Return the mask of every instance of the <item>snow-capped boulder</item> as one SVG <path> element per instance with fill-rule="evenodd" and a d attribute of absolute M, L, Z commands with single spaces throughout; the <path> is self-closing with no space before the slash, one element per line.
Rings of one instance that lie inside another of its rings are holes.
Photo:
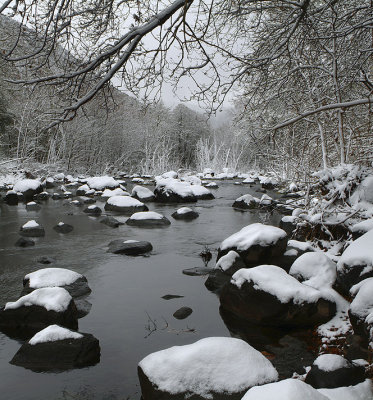
<path fill-rule="evenodd" d="M 93 189 L 97 191 L 102 191 L 106 189 L 114 189 L 118 187 L 121 184 L 112 177 L 106 176 L 101 176 L 99 177 L 95 177 L 89 178 L 87 179 L 87 183 L 90 189 Z"/>
<path fill-rule="evenodd" d="M 244 209 L 254 209 L 258 208 L 260 201 L 261 200 L 249 194 L 248 194 L 241 196 L 235 200 L 232 206 L 233 208 Z"/>
<path fill-rule="evenodd" d="M 115 228 L 121 225 L 124 225 L 124 223 L 119 221 L 115 218 L 111 216 L 105 216 L 100 219 L 100 223 L 102 223 L 110 227 Z"/>
<path fill-rule="evenodd" d="M 150 211 L 145 211 L 143 212 L 137 212 L 133 214 L 125 223 L 132 226 L 147 227 L 158 227 L 167 226 L 172 223 L 164 216 L 156 212 Z"/>
<path fill-rule="evenodd" d="M 55 175 L 54 176 L 53 178 L 55 181 L 62 182 L 64 181 L 65 177 L 64 173 L 59 173 Z"/>
<path fill-rule="evenodd" d="M 343 386 L 348 386 L 355 385 L 364 381 L 365 379 L 365 370 L 364 366 L 352 362 L 339 355 L 333 354 L 324 354 L 317 357 L 306 376 L 305 382 L 317 389 L 322 388 L 335 388 Z"/>
<path fill-rule="evenodd" d="M 336 264 L 322 252 L 308 252 L 300 256 L 293 264 L 290 269 L 289 274 L 297 279 L 304 284 L 312 287 L 316 289 L 330 288 L 334 285 L 336 278 Z"/>
<path fill-rule="evenodd" d="M 353 285 L 369 277 L 373 277 L 373 231 L 372 229 L 359 238 L 351 243 L 343 253 L 337 264 L 337 282 L 341 289 L 342 290 L 347 293 Z"/>
<path fill-rule="evenodd" d="M 83 212 L 94 216 L 100 216 L 102 212 L 102 209 L 98 206 L 95 205 L 91 205 L 89 206 L 83 210 Z"/>
<path fill-rule="evenodd" d="M 353 225 L 350 229 L 353 235 L 353 237 L 355 240 L 369 231 L 373 229 L 373 218 L 371 218 L 364 221 L 362 221 Z"/>
<path fill-rule="evenodd" d="M 243 261 L 238 253 L 232 250 L 225 255 L 220 258 L 217 262 L 215 266 L 215 269 L 219 269 L 220 270 L 226 274 L 231 276 L 240 269 L 245 268 L 245 265 Z"/>
<path fill-rule="evenodd" d="M 101 195 L 101 198 L 106 199 L 115 196 L 129 196 L 129 193 L 121 188 L 120 187 L 112 190 L 110 189 L 105 189 Z"/>
<path fill-rule="evenodd" d="M 133 187 L 132 191 L 131 196 L 138 200 L 143 202 L 154 201 L 155 197 L 154 193 L 149 189 L 142 186 L 137 185 Z"/>
<path fill-rule="evenodd" d="M 217 183 L 215 182 L 212 182 L 205 184 L 205 187 L 209 189 L 218 189 L 219 187 Z"/>
<path fill-rule="evenodd" d="M 317 391 L 325 396 L 330 400 L 369 400 L 373 399 L 373 385 L 371 379 L 366 379 L 365 381 L 356 385 L 350 386 L 344 386 L 333 389 L 317 389 Z"/>
<path fill-rule="evenodd" d="M 55 180 L 51 177 L 47 177 L 45 182 L 46 188 L 46 189 L 50 189 L 54 187 L 55 187 Z"/>
<path fill-rule="evenodd" d="M 198 200 L 194 193 L 191 185 L 186 182 L 182 182 L 178 180 L 171 178 L 157 178 L 156 181 L 156 186 L 154 192 L 155 197 L 155 201 L 163 203 L 175 203 L 194 202 Z"/>
<path fill-rule="evenodd" d="M 179 220 L 193 220 L 199 217 L 199 213 L 195 211 L 190 208 L 186 207 L 182 207 L 177 210 L 171 215 L 174 219 Z"/>
<path fill-rule="evenodd" d="M 144 179 L 143 179 L 139 177 L 136 177 L 132 179 L 131 182 L 134 183 L 140 184 L 144 184 Z"/>
<path fill-rule="evenodd" d="M 77 188 L 76 193 L 77 196 L 85 196 L 87 192 L 91 190 L 89 186 L 86 184 L 84 184 Z"/>
<path fill-rule="evenodd" d="M 26 210 L 29 211 L 39 211 L 41 208 L 41 206 L 35 202 L 33 200 L 32 202 L 28 202 L 26 205 Z"/>
<path fill-rule="evenodd" d="M 329 398 L 322 394 L 311 386 L 298 379 L 286 379 L 281 381 L 251 388 L 241 400 L 330 400 Z"/>
<path fill-rule="evenodd" d="M 21 237 L 15 242 L 15 246 L 24 248 L 26 247 L 30 247 L 35 245 L 35 242 L 31 239 Z"/>
<path fill-rule="evenodd" d="M 25 179 L 19 181 L 14 185 L 13 190 L 18 193 L 22 193 L 22 196 L 23 194 L 25 200 L 32 200 L 34 195 L 43 191 L 43 187 L 41 182 L 39 180 L 35 179 Z"/>
<path fill-rule="evenodd" d="M 278 181 L 274 178 L 268 177 L 259 177 L 259 178 L 262 188 L 267 189 L 273 189 L 278 185 Z"/>
<path fill-rule="evenodd" d="M 27 342 L 23 344 L 10 362 L 11 364 L 23 367 L 36 372 L 59 371 L 63 371 L 76 368 L 81 368 L 97 364 L 100 359 L 100 349 L 99 342 L 95 337 L 90 334 L 76 332 L 54 324 L 49 326 L 37 333 Z"/>
<path fill-rule="evenodd" d="M 204 200 L 210 200 L 215 198 L 213 194 L 205 187 L 200 185 L 196 185 L 194 184 L 190 186 L 192 191 L 192 192 L 197 199 Z"/>
<path fill-rule="evenodd" d="M 127 240 L 119 239 L 110 242 L 108 251 L 115 254 L 136 255 L 141 255 L 150 252 L 153 248 L 150 242 L 133 240 Z"/>
<path fill-rule="evenodd" d="M 350 289 L 350 293 L 355 297 L 351 303 L 349 311 L 349 317 L 355 333 L 367 338 L 368 331 L 366 321 L 367 317 L 373 312 L 373 278 L 368 278 L 355 285 Z"/>
<path fill-rule="evenodd" d="M 147 206 L 138 200 L 129 196 L 113 196 L 108 199 L 105 205 L 105 210 L 109 211 L 113 211 L 126 214 L 130 214 L 141 211 L 148 211 Z"/>
<path fill-rule="evenodd" d="M 264 263 L 274 262 L 276 258 L 284 254 L 288 240 L 287 237 L 286 232 L 279 228 L 258 223 L 254 223 L 243 228 L 238 232 L 230 236 L 221 243 L 218 253 L 218 260 L 230 251 L 233 250 L 239 254 L 247 267 L 255 266 Z"/>
<path fill-rule="evenodd" d="M 48 192 L 42 191 L 44 192 L 39 193 L 34 195 L 33 199 L 38 202 L 43 201 L 47 201 L 49 199 L 50 195 Z"/>
<path fill-rule="evenodd" d="M 55 226 L 52 228 L 58 233 L 65 234 L 70 233 L 74 229 L 72 225 L 67 224 L 63 222 L 60 222 Z"/>
<path fill-rule="evenodd" d="M 168 178 L 177 179 L 178 177 L 178 173 L 174 171 L 170 171 L 163 173 L 161 176 L 161 177 L 166 179 Z"/>
<path fill-rule="evenodd" d="M 91 290 L 88 285 L 86 277 L 72 270 L 61 268 L 44 268 L 28 274 L 24 277 L 23 284 L 24 287 L 23 294 L 29 293 L 36 289 L 48 287 L 62 287 L 69 292 L 72 297 L 77 298 L 89 294 Z"/>
<path fill-rule="evenodd" d="M 240 399 L 245 392 L 251 387 L 275 381 L 278 379 L 278 373 L 269 361 L 258 351 L 242 340 L 233 338 L 213 337 L 200 340 L 190 345 L 176 346 L 150 354 L 139 363 L 138 372 L 143 400 L 179 399 L 190 398 L 197 400 L 204 399 Z"/>
<path fill-rule="evenodd" d="M 52 324 L 56 324 L 73 329 L 77 329 L 78 325 L 77 318 L 77 309 L 71 296 L 64 288 L 56 287 L 48 287 L 34 290 L 33 292 L 21 297 L 16 302 L 9 302 L 0 308 L 0 329 L 8 334 L 13 334 L 27 337 Z"/>
<path fill-rule="evenodd" d="M 198 177 L 194 175 L 186 175 L 181 177 L 181 180 L 190 183 L 192 185 L 196 185 L 200 186 L 202 183 L 201 179 Z"/>
<path fill-rule="evenodd" d="M 253 178 L 249 176 L 250 177 L 245 178 L 242 182 L 244 184 L 251 184 L 249 185 L 255 184 L 255 179 L 253 179 Z"/>
<path fill-rule="evenodd" d="M 283 217 L 282 218 L 280 222 L 279 227 L 282 229 L 290 236 L 296 228 L 297 227 L 297 223 L 300 221 L 298 217 L 294 216 L 289 216 L 287 215 Z"/>
<path fill-rule="evenodd" d="M 31 237 L 40 237 L 45 236 L 45 231 L 43 227 L 34 220 L 31 220 L 26 223 L 20 228 L 20 233 L 22 236 Z"/>
<path fill-rule="evenodd" d="M 288 272 L 290 268 L 297 258 L 304 254 L 308 252 L 314 252 L 315 250 L 311 245 L 311 244 L 307 242 L 303 242 L 295 240 L 289 240 L 285 252 L 282 256 L 277 259 L 277 265 L 281 266 L 284 269 Z"/>
<path fill-rule="evenodd" d="M 279 327 L 284 326 L 296 327 L 301 326 L 312 326 L 329 321 L 334 315 L 336 311 L 336 306 L 334 302 L 324 297 L 322 292 L 309 286 L 302 284 L 279 267 L 271 265 L 262 265 L 248 269 L 241 269 L 234 274 L 230 283 L 224 286 L 220 295 L 220 301 L 222 308 L 242 319 L 257 324 L 275 326 Z"/>
<path fill-rule="evenodd" d="M 4 198 L 4 202 L 9 205 L 18 205 L 19 199 L 17 194 L 18 193 L 13 190 L 8 190 Z"/>

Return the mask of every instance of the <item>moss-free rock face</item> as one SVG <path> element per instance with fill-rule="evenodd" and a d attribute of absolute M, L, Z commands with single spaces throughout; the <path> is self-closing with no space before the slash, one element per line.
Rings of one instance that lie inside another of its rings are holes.
<path fill-rule="evenodd" d="M 115 253 L 113 254 L 117 254 L 134 255 L 132 256 L 141 255 L 150 252 L 153 248 L 150 242 L 145 241 L 129 240 L 118 239 L 113 241 L 109 243 L 109 247 L 108 252 Z"/>
<path fill-rule="evenodd" d="M 234 251 L 240 255 L 247 268 L 267 263 L 275 263 L 277 258 L 278 257 L 283 255 L 286 249 L 288 239 L 285 231 L 276 227 L 264 225 L 259 223 L 254 223 L 243 228 L 238 232 L 232 235 L 223 241 L 220 246 L 217 259 L 218 260 L 231 251 Z"/>
<path fill-rule="evenodd" d="M 90 334 L 72 331 L 57 325 L 51 325 L 46 328 L 35 335 L 27 342 L 23 344 L 13 358 L 10 363 L 37 372 L 54 372 L 90 366 L 97 364 L 100 360 L 100 349 L 99 342 L 95 337 Z"/>
<path fill-rule="evenodd" d="M 251 387 L 278 380 L 278 373 L 269 361 L 258 351 L 240 339 L 217 337 L 212 337 L 200 340 L 190 345 L 172 347 L 168 349 L 153 353 L 146 357 L 139 363 L 138 372 L 143 400 L 180 400 L 188 398 L 195 400 L 209 399 L 226 400 L 240 400 L 245 392 Z"/>
<path fill-rule="evenodd" d="M 230 283 L 224 286 L 220 294 L 220 302 L 223 309 L 241 319 L 256 324 L 281 327 L 295 327 L 314 326 L 327 322 L 335 315 L 336 309 L 335 303 L 323 297 L 322 292 L 309 286 L 304 285 L 288 274 L 281 268 L 271 265 L 264 265 L 248 269 L 241 269 L 234 274 Z"/>

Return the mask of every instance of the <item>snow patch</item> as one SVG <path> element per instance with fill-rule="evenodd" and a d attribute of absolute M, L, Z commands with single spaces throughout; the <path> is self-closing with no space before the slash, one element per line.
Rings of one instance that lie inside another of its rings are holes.
<path fill-rule="evenodd" d="M 40 288 L 49 287 L 56 287 L 69 285 L 73 283 L 84 276 L 72 270 L 61 268 L 44 268 L 31 273 L 27 274 L 24 279 L 29 281 L 29 286 L 36 289 Z"/>
<path fill-rule="evenodd" d="M 29 221 L 22 226 L 22 229 L 26 229 L 35 228 L 40 226 L 35 220 L 31 220 Z"/>
<path fill-rule="evenodd" d="M 57 325 L 51 325 L 36 334 L 27 342 L 31 345 L 34 345 L 42 343 L 59 341 L 69 339 L 79 339 L 83 337 L 83 335 L 77 332 L 75 332 Z"/>

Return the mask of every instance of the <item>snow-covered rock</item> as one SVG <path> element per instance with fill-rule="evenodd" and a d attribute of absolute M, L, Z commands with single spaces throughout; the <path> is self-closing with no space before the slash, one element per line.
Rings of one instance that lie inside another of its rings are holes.
<path fill-rule="evenodd" d="M 220 297 L 220 301 L 222 308 L 240 318 L 257 324 L 277 326 L 311 326 L 325 322 L 331 319 L 335 313 L 336 309 L 335 303 L 324 296 L 322 292 L 309 286 L 302 284 L 279 267 L 272 265 L 262 265 L 248 269 L 241 269 L 234 274 L 230 283 L 223 288 Z"/>
<path fill-rule="evenodd" d="M 9 205 L 18 205 L 19 199 L 17 194 L 18 193 L 13 190 L 8 190 L 10 191 L 7 191 L 5 196 L 4 199 L 5 203 Z"/>
<path fill-rule="evenodd" d="M 210 200 L 215 198 L 214 196 L 207 188 L 200 185 L 192 184 L 190 187 L 194 196 L 198 199 L 205 200 Z"/>
<path fill-rule="evenodd" d="M 26 223 L 20 228 L 20 233 L 22 236 L 31 237 L 40 237 L 45 236 L 45 231 L 43 227 L 34 220 L 31 220 Z"/>
<path fill-rule="evenodd" d="M 238 232 L 230 236 L 221 243 L 218 254 L 218 259 L 219 259 L 230 251 L 233 250 L 239 254 L 247 267 L 258 265 L 258 264 L 271 262 L 284 253 L 287 245 L 287 237 L 286 232 L 279 228 L 258 223 L 254 223 L 243 228 Z"/>
<path fill-rule="evenodd" d="M 132 191 L 131 196 L 139 200 L 140 201 L 145 202 L 150 201 L 154 201 L 155 197 L 154 193 L 149 189 L 142 186 L 137 185 L 133 187 Z"/>
<path fill-rule="evenodd" d="M 149 227 L 154 227 L 167 226 L 171 224 L 169 220 L 164 216 L 156 212 L 150 211 L 146 211 L 142 212 L 137 212 L 133 214 L 126 222 L 126 224 L 134 226 Z"/>
<path fill-rule="evenodd" d="M 232 206 L 233 208 L 244 209 L 257 209 L 260 203 L 260 199 L 256 198 L 249 194 L 248 194 L 241 196 L 235 200 Z"/>
<path fill-rule="evenodd" d="M 95 205 L 91 205 L 89 206 L 83 210 L 83 212 L 94 216 L 100 216 L 102 212 L 102 210 L 99 206 Z"/>
<path fill-rule="evenodd" d="M 18 193 L 22 193 L 23 197 L 24 195 L 25 200 L 31 200 L 35 194 L 39 193 L 43 191 L 43 187 L 40 181 L 36 179 L 25 179 L 19 181 L 14 185 L 13 190 Z"/>
<path fill-rule="evenodd" d="M 134 213 L 140 211 L 146 211 L 148 210 L 147 206 L 138 200 L 132 197 L 128 196 L 113 196 L 108 199 L 105 205 L 105 210 L 112 211 L 129 214 Z"/>
<path fill-rule="evenodd" d="M 364 366 L 352 362 L 339 355 L 333 354 L 324 354 L 317 357 L 307 374 L 305 382 L 317 389 L 322 388 L 335 388 L 343 386 L 348 386 L 355 385 L 364 381 L 365 379 L 365 370 Z"/>
<path fill-rule="evenodd" d="M 186 175 L 181 178 L 183 182 L 184 181 L 187 182 L 193 185 L 199 185 L 199 187 L 202 183 L 200 178 L 194 175 Z"/>
<path fill-rule="evenodd" d="M 250 176 L 246 178 L 241 182 L 244 184 L 255 184 L 255 179 Z"/>
<path fill-rule="evenodd" d="M 26 205 L 26 210 L 29 211 L 39 211 L 41 208 L 41 206 L 35 202 L 33 200 L 32 202 L 28 202 Z"/>
<path fill-rule="evenodd" d="M 371 379 L 366 379 L 365 381 L 356 385 L 352 386 L 345 386 L 333 389 L 317 389 L 320 393 L 327 397 L 330 400 L 369 400 L 373 399 L 373 388 Z"/>
<path fill-rule="evenodd" d="M 121 188 L 117 188 L 112 190 L 110 189 L 105 189 L 101 195 L 101 196 L 103 199 L 108 198 L 115 196 L 129 196 L 129 193 Z"/>
<path fill-rule="evenodd" d="M 9 363 L 19 366 L 38 372 L 55 371 L 61 371 L 94 365 L 100 361 L 100 348 L 98 340 L 89 334 L 79 333 L 54 324 L 47 327 L 34 335 L 28 342 L 24 343 Z"/>
<path fill-rule="evenodd" d="M 178 177 L 178 176 L 177 172 L 173 171 L 169 171 L 164 173 L 160 176 L 163 178 L 170 178 L 177 179 Z"/>
<path fill-rule="evenodd" d="M 257 386 L 250 389 L 241 400 L 331 400 L 322 394 L 311 386 L 297 379 L 287 379 L 279 382 L 271 383 L 261 386 Z"/>
<path fill-rule="evenodd" d="M 61 268 L 45 268 L 33 272 L 26 275 L 23 280 L 24 292 L 28 293 L 36 289 L 48 287 L 62 287 L 68 291 L 72 297 L 79 297 L 91 293 L 86 277 L 72 270 Z"/>
<path fill-rule="evenodd" d="M 143 400 L 178 399 L 191 397 L 195 399 L 202 399 L 223 398 L 223 396 L 238 398 L 250 387 L 276 381 L 278 377 L 277 371 L 263 355 L 245 342 L 239 339 L 218 337 L 213 337 L 200 340 L 190 345 L 176 346 L 148 355 L 139 364 L 138 370 Z"/>
<path fill-rule="evenodd" d="M 72 225 L 67 224 L 61 221 L 55 226 L 52 228 L 58 233 L 65 234 L 70 233 L 74 229 Z"/>
<path fill-rule="evenodd" d="M 182 207 L 177 210 L 171 215 L 174 219 L 181 220 L 193 220 L 199 217 L 199 213 L 195 211 L 188 207 Z"/>
<path fill-rule="evenodd" d="M 79 196 L 85 196 L 87 192 L 91 190 L 89 186 L 86 184 L 79 186 L 76 191 L 76 195 Z"/>
<path fill-rule="evenodd" d="M 115 218 L 111 216 L 105 216 L 100 219 L 100 223 L 102 223 L 110 227 L 115 228 L 121 226 L 119 225 L 124 225 L 124 223 L 119 221 Z"/>
<path fill-rule="evenodd" d="M 113 189 L 119 187 L 119 182 L 114 179 L 113 177 L 105 176 L 102 176 L 98 177 L 87 178 L 87 183 L 90 189 L 93 189 L 97 191 L 102 191 L 105 189 Z"/>
<path fill-rule="evenodd" d="M 145 180 L 139 177 L 136 177 L 132 179 L 131 182 L 134 183 L 140 184 L 144 184 L 145 181 L 143 181 Z"/>
<path fill-rule="evenodd" d="M 351 287 L 357 283 L 369 277 L 373 277 L 373 231 L 372 229 L 359 238 L 351 243 L 343 253 L 337 264 L 337 281 L 341 288 L 343 290 L 348 293 Z"/>
<path fill-rule="evenodd" d="M 217 183 L 215 182 L 212 182 L 205 184 L 205 187 L 211 189 L 218 189 L 219 187 Z"/>
<path fill-rule="evenodd" d="M 355 297 L 351 303 L 349 311 L 349 317 L 355 333 L 360 335 L 364 337 L 367 336 L 368 330 L 366 324 L 367 317 L 373 312 L 373 278 L 367 278 L 352 287 L 350 291 Z"/>
<path fill-rule="evenodd" d="M 336 264 L 322 252 L 307 252 L 300 256 L 293 264 L 290 269 L 289 274 L 293 276 L 301 282 L 316 289 L 321 289 L 325 287 L 331 288 L 334 284 L 336 279 Z"/>
<path fill-rule="evenodd" d="M 186 182 L 182 182 L 178 180 L 171 178 L 156 178 L 156 186 L 154 191 L 155 197 L 155 201 L 163 203 L 174 203 L 193 202 L 197 201 L 197 199 L 190 184 Z"/>
<path fill-rule="evenodd" d="M 141 255 L 150 252 L 153 248 L 150 242 L 145 241 L 129 240 L 118 239 L 110 242 L 108 251 L 115 254 L 136 255 Z"/>
<path fill-rule="evenodd" d="M 236 252 L 232 250 L 225 255 L 220 258 L 217 262 L 215 266 L 215 269 L 219 269 L 225 273 L 229 275 L 233 275 L 234 273 L 240 269 L 245 268 L 245 265 L 240 256 L 237 252 Z"/>
<path fill-rule="evenodd" d="M 300 221 L 298 217 L 296 216 L 289 216 L 287 215 L 283 217 L 282 218 L 279 225 L 280 228 L 287 232 L 288 235 L 291 235 L 294 230 L 297 226 L 297 223 Z"/>
<path fill-rule="evenodd" d="M 33 292 L 21 297 L 16 302 L 8 302 L 5 306 L 0 309 L 0 328 L 5 329 L 9 332 L 22 332 L 23 335 L 33 334 L 51 324 L 56 324 L 73 329 L 77 329 L 77 309 L 71 296 L 64 288 L 58 287 L 48 287 L 34 290 Z"/>
<path fill-rule="evenodd" d="M 373 218 L 370 218 L 370 219 L 357 223 L 350 227 L 351 232 L 353 233 L 354 239 L 356 239 L 369 231 L 373 229 Z"/>

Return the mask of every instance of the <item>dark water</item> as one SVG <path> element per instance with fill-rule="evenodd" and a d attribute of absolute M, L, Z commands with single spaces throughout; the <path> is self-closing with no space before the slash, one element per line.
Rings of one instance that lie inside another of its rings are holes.
<path fill-rule="evenodd" d="M 85 275 L 93 292 L 87 298 L 93 305 L 90 314 L 79 321 L 79 331 L 93 334 L 101 343 L 101 362 L 93 367 L 60 373 L 36 373 L 8 364 L 21 344 L 0 333 L 0 399 L 5 400 L 103 399 L 108 400 L 140 399 L 140 393 L 137 375 L 137 363 L 149 353 L 175 345 L 188 344 L 207 336 L 231 336 L 220 315 L 218 298 L 204 287 L 205 277 L 192 277 L 181 274 L 183 269 L 204 266 L 199 254 L 205 244 L 215 250 L 224 238 L 252 222 L 263 222 L 267 218 L 264 214 L 234 211 L 231 206 L 236 197 L 246 193 L 254 193 L 255 188 L 234 185 L 230 182 L 224 182 L 214 193 L 217 199 L 210 201 L 201 201 L 192 206 L 200 213 L 200 217 L 192 222 L 177 221 L 171 218 L 171 213 L 180 206 L 148 204 L 150 209 L 162 213 L 171 219 L 171 226 L 160 229 L 148 229 L 132 227 L 125 225 L 113 229 L 84 214 L 81 208 L 69 205 L 67 200 L 48 201 L 39 212 L 26 212 L 24 204 L 14 207 L 1 204 L 0 229 L 0 304 L 17 299 L 21 291 L 23 275 L 45 266 L 35 263 L 39 256 L 46 255 L 56 258 L 55 266 L 69 268 Z M 118 238 L 145 240 L 152 242 L 154 249 L 149 257 L 129 257 L 107 253 L 107 243 Z M 43 225 L 47 236 L 37 239 L 34 247 L 22 249 L 13 246 L 19 236 L 18 230 L 28 219 L 35 219 Z M 180 322 L 171 315 L 181 306 L 188 306 L 194 310 L 191 316 Z M 74 225 L 74 231 L 67 235 L 59 235 L 51 228 L 61 221 Z M 167 294 L 177 294 L 185 297 L 166 301 L 160 298 Z M 149 316 L 157 324 L 154 333 L 149 331 Z M 266 223 L 277 223 L 280 216 L 272 216 Z M 214 263 L 216 256 L 215 251 L 210 266 Z M 127 217 L 117 217 L 124 222 Z"/>

